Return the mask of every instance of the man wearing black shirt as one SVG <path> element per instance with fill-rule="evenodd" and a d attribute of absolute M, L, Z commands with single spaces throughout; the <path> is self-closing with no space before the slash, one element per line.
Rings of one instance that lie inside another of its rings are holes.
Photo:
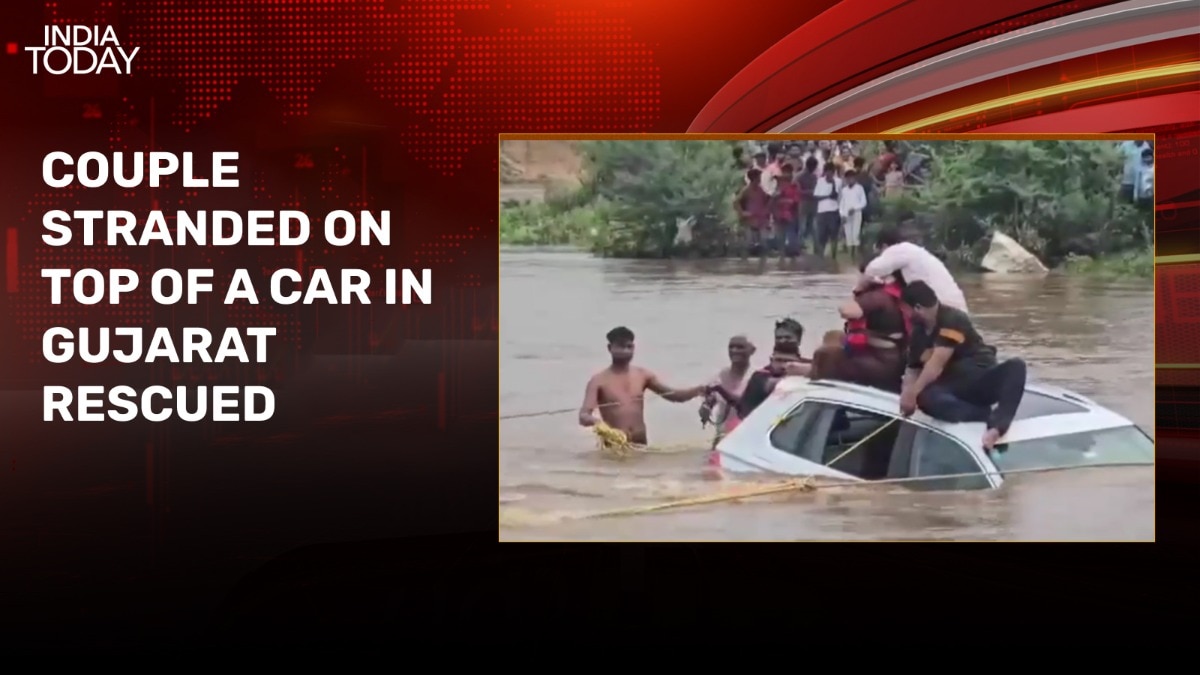
<path fill-rule="evenodd" d="M 764 401 L 771 395 L 777 383 L 789 374 L 789 366 L 802 362 L 798 352 L 798 345 L 793 343 L 777 343 L 768 366 L 750 374 L 740 396 L 719 383 L 709 387 L 709 393 L 720 396 L 735 409 L 739 420 L 744 420 Z"/>
<path fill-rule="evenodd" d="M 932 417 L 949 422 L 987 422 L 987 428 L 982 441 L 984 449 L 991 450 L 1009 429 L 1024 393 L 1026 378 L 1026 364 L 1018 358 L 998 363 L 995 349 L 984 342 L 965 313 L 953 307 L 940 305 L 934 291 L 925 282 L 915 281 L 903 289 L 902 300 L 912 308 L 915 327 L 911 338 L 907 370 L 903 384 L 900 406 L 902 414 L 909 416 L 918 408 Z"/>

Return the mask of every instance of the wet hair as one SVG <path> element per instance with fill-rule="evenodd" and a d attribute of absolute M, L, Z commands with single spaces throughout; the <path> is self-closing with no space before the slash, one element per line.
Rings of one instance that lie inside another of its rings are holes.
<path fill-rule="evenodd" d="M 804 330 L 803 326 L 799 322 L 792 318 L 788 317 L 776 322 L 775 327 L 776 330 L 783 328 L 796 335 L 798 340 L 802 338 Z"/>
<path fill-rule="evenodd" d="M 877 233 L 876 242 L 876 246 L 890 246 L 896 244 L 902 243 L 904 240 L 899 228 L 893 225 L 886 225 Z"/>
<path fill-rule="evenodd" d="M 805 169 L 811 172 L 815 171 L 817 169 L 819 162 L 815 157 L 811 156 L 805 160 Z"/>
<path fill-rule="evenodd" d="M 929 285 L 922 281 L 915 281 L 906 286 L 902 292 L 901 296 L 903 302 L 911 307 L 918 308 L 930 308 L 936 306 L 938 303 L 937 295 Z"/>
<path fill-rule="evenodd" d="M 619 326 L 607 332 L 606 337 L 609 344 L 629 344 L 634 342 L 634 333 L 628 328 L 624 326 Z"/>

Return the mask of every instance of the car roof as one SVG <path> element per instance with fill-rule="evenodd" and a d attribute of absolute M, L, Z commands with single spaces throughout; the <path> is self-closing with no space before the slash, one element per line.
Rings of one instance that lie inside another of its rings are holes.
<path fill-rule="evenodd" d="M 1007 443 L 1129 426 L 1133 426 L 1133 422 L 1085 397 L 1061 388 L 1039 383 L 1029 383 L 1015 419 L 1005 437 Z M 841 381 L 827 380 L 815 381 L 800 377 L 788 377 L 778 383 L 774 399 L 778 405 L 790 408 L 802 399 L 815 399 L 841 403 L 892 414 L 899 409 L 898 394 L 874 388 Z M 918 411 L 914 416 L 914 421 L 930 426 L 973 445 L 981 433 L 981 423 L 949 423 L 931 418 Z"/>

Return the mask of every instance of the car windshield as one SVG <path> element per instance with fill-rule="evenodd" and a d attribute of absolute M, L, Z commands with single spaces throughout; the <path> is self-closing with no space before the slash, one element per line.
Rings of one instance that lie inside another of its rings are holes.
<path fill-rule="evenodd" d="M 1042 468 L 1141 463 L 1149 464 L 1154 462 L 1154 442 L 1138 427 L 1132 425 L 1122 427 L 1060 435 L 999 445 L 992 456 L 998 470 L 1002 473 Z"/>

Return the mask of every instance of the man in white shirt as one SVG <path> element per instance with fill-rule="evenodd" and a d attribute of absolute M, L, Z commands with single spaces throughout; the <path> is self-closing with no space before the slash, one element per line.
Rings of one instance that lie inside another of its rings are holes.
<path fill-rule="evenodd" d="M 1123 201 L 1130 202 L 1135 200 L 1135 186 L 1138 172 L 1142 162 L 1141 156 L 1145 145 L 1145 141 L 1126 141 L 1119 144 L 1123 159 L 1123 172 L 1120 191 L 1120 197 Z"/>
<path fill-rule="evenodd" d="M 865 266 L 856 290 L 863 290 L 879 279 L 898 275 L 906 285 L 920 280 L 933 289 L 937 296 L 940 304 L 958 309 L 965 313 L 970 313 L 964 294 L 942 261 L 922 247 L 904 240 L 895 226 L 886 226 L 878 235 L 876 246 L 878 255 Z"/>
<path fill-rule="evenodd" d="M 840 192 L 840 202 L 839 211 L 841 216 L 847 249 L 852 259 L 857 255 L 860 244 L 863 214 L 867 204 L 866 194 L 862 185 L 858 183 L 856 171 L 848 170 L 845 174 L 844 185 Z"/>
<path fill-rule="evenodd" d="M 817 204 L 816 228 L 817 230 L 814 245 L 814 253 L 819 256 L 824 256 L 827 243 L 831 246 L 831 257 L 836 259 L 837 245 L 841 221 L 840 212 L 840 191 L 842 187 L 842 180 L 836 177 L 835 168 L 831 163 L 827 163 L 822 174 L 816 182 L 813 194 Z"/>
<path fill-rule="evenodd" d="M 1147 146 L 1142 152 L 1141 163 L 1137 168 L 1133 196 L 1134 201 L 1140 205 L 1153 204 L 1154 162 L 1153 150 Z"/>

